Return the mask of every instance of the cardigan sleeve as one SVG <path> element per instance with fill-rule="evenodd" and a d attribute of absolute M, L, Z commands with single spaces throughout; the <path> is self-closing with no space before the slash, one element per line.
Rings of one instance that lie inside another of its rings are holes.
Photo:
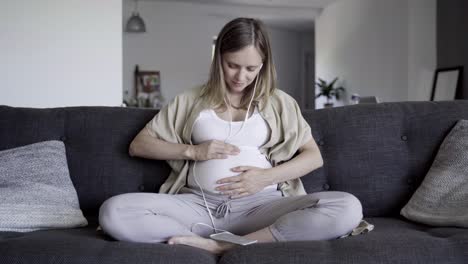
<path fill-rule="evenodd" d="M 275 166 L 292 158 L 299 148 L 309 141 L 312 137 L 311 128 L 308 123 L 304 118 L 301 112 L 301 110 L 294 98 L 284 92 L 280 91 L 278 94 L 277 101 L 274 113 L 275 117 L 274 119 L 276 124 L 275 126 L 276 130 L 274 134 L 273 145 L 270 150 L 271 159 Z"/>
<path fill-rule="evenodd" d="M 166 105 L 146 124 L 145 128 L 151 136 L 172 143 L 187 144 L 183 138 L 183 131 L 193 102 L 198 90 L 193 89 L 178 95 Z M 188 172 L 189 162 L 186 160 L 166 160 L 172 170 L 169 176 L 160 188 L 159 193 L 177 193 L 180 188 L 185 185 L 185 179 Z"/>
<path fill-rule="evenodd" d="M 300 108 L 296 101 L 294 99 L 294 107 L 297 120 L 297 128 L 298 132 L 297 134 L 298 142 L 297 146 L 299 148 L 305 144 L 313 138 L 312 135 L 311 128 L 310 126 L 303 116 Z"/>
<path fill-rule="evenodd" d="M 176 143 L 182 142 L 181 135 L 181 128 L 178 129 L 177 125 L 182 122 L 177 122 L 180 117 L 176 114 L 182 112 L 178 109 L 180 106 L 180 94 L 173 99 L 166 105 L 147 123 L 145 127 L 150 135 L 159 139 L 163 140 L 167 142 Z"/>
<path fill-rule="evenodd" d="M 269 157 L 274 167 L 291 159 L 297 152 L 299 148 L 309 141 L 312 137 L 311 128 L 303 116 L 300 108 L 294 98 L 282 91 L 278 91 L 274 101 L 275 108 L 273 112 L 274 117 L 272 121 L 274 120 L 276 132 L 272 133 L 273 136 L 271 140 L 274 141 L 273 145 L 269 151 Z M 284 196 L 294 196 L 307 194 L 300 178 L 294 179 L 279 183 L 278 186 Z"/>

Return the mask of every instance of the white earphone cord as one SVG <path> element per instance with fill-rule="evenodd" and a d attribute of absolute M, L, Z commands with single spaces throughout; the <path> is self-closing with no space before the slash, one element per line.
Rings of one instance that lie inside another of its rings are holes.
<path fill-rule="evenodd" d="M 217 233 L 217 230 L 228 232 L 228 231 L 220 229 L 217 229 L 212 215 L 207 203 L 204 193 L 203 189 L 199 183 L 196 176 L 196 165 L 197 161 L 195 161 L 193 165 L 193 176 L 196 183 L 200 189 L 201 191 L 205 206 L 209 215 L 212 225 L 212 227 L 211 227 L 204 223 L 195 223 L 191 226 L 191 230 L 192 232 L 194 226 L 199 225 L 203 225 L 207 226 L 211 228 Z M 241 132 L 248 117 L 251 104 L 255 95 L 256 88 L 258 79 L 259 71 L 258 76 L 257 74 L 256 78 L 253 91 L 252 96 L 249 103 L 245 117 L 240 129 L 236 132 L 235 136 Z M 229 132 L 228 137 L 224 140 L 225 144 L 230 137 L 231 137 L 232 127 L 232 114 L 230 108 L 230 104 L 227 103 L 225 97 L 224 100 L 227 107 L 230 117 L 229 128 Z M 260 69 L 260 71 L 263 65 L 264 64 L 261 64 Z"/>
<path fill-rule="evenodd" d="M 249 103 L 245 117 L 242 123 L 241 128 L 235 133 L 237 134 L 231 135 L 234 137 L 240 133 L 243 129 L 246 121 L 248 118 L 250 107 L 252 103 L 253 99 L 255 95 L 256 85 L 257 85 L 258 77 L 257 77 L 255 81 L 254 87 L 253 91 L 252 96 Z M 232 113 L 230 107 L 230 101 L 228 97 L 229 103 L 229 105 L 226 101 L 226 99 L 224 99 L 227 106 L 230 117 L 230 124 L 229 122 L 230 130 L 228 136 L 224 141 L 226 143 L 229 138 L 230 140 L 232 129 Z"/>

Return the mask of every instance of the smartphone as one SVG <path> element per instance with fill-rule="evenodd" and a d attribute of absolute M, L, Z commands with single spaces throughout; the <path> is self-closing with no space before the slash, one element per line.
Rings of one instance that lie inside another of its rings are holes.
<path fill-rule="evenodd" d="M 253 240 L 240 236 L 233 234 L 229 232 L 220 232 L 222 233 L 211 234 L 210 237 L 211 238 L 215 240 L 221 241 L 228 242 L 240 245 L 248 245 L 252 244 L 257 243 L 257 240 Z"/>

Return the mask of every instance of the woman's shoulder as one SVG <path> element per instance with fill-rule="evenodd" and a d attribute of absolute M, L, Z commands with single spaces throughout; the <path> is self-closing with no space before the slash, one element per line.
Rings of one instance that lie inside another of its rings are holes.
<path fill-rule="evenodd" d="M 178 94 L 170 100 L 166 106 L 165 107 L 170 111 L 179 111 L 176 109 L 182 110 L 187 109 L 191 109 L 193 105 L 197 100 L 200 94 L 200 92 L 203 86 L 197 86 L 186 90 Z"/>
<path fill-rule="evenodd" d="M 175 98 L 181 100 L 193 100 L 200 96 L 202 90 L 204 86 L 205 85 L 200 85 L 191 88 L 177 95 Z"/>
<path fill-rule="evenodd" d="M 272 103 L 278 105 L 289 105 L 298 103 L 296 101 L 291 95 L 284 91 L 279 89 L 275 89 L 270 97 L 271 104 Z"/>
<path fill-rule="evenodd" d="M 188 107 L 196 102 L 200 95 L 202 90 L 203 86 L 197 86 L 186 90 L 176 95 L 169 103 L 170 106 L 176 107 L 183 106 Z"/>

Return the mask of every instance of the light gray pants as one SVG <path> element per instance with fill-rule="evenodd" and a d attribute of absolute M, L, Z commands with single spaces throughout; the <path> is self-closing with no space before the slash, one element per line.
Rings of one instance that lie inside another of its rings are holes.
<path fill-rule="evenodd" d="M 238 235 L 245 235 L 263 228 L 268 227 L 276 241 L 318 240 L 324 240 L 337 238 L 352 231 L 359 223 L 362 218 L 362 208 L 358 199 L 349 193 L 336 191 L 318 192 L 302 196 L 282 197 L 280 191 L 269 189 L 244 198 L 231 199 L 227 196 L 210 194 L 205 193 L 205 197 L 212 214 L 216 228 L 226 230 Z M 189 235 L 197 235 L 206 237 L 215 232 L 211 227 L 211 221 L 200 192 L 192 189 L 183 188 L 179 194 L 131 193 L 114 196 L 105 201 L 99 211 L 99 221 L 102 229 L 108 234 L 117 240 L 137 242 L 167 242 L 172 236 Z"/>

